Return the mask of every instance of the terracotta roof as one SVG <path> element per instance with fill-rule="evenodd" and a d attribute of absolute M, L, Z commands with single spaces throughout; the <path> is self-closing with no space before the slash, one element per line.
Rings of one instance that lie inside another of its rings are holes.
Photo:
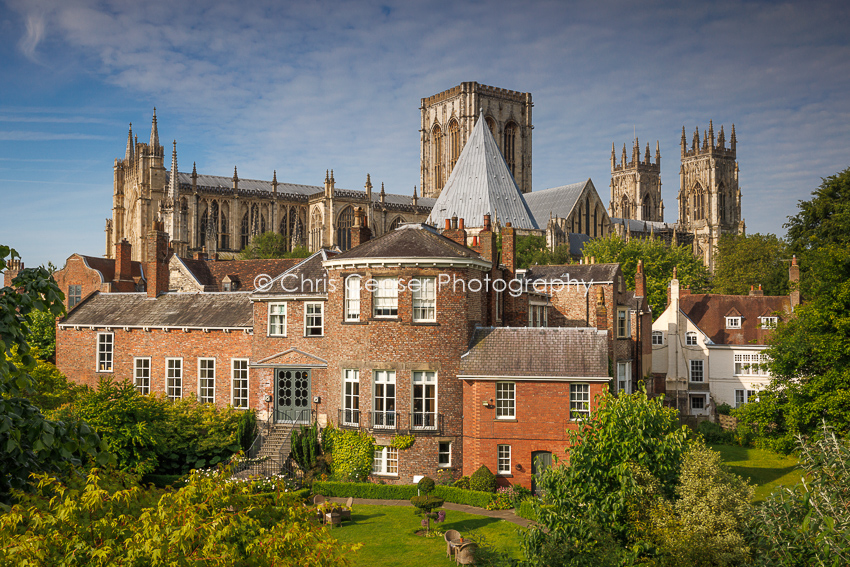
<path fill-rule="evenodd" d="M 728 295 L 706 294 L 685 294 L 680 296 L 680 310 L 704 332 L 714 344 L 764 345 L 771 330 L 761 328 L 760 316 L 776 316 L 785 321 L 791 314 L 790 298 L 786 296 Z M 742 318 L 740 329 L 726 329 L 726 316 L 735 316 L 736 311 Z"/>
<path fill-rule="evenodd" d="M 565 281 L 574 279 L 587 282 L 613 282 L 618 272 L 620 264 L 615 263 L 607 264 L 578 264 L 556 265 L 538 265 L 532 266 L 525 276 L 532 281 L 549 281 L 560 280 Z"/>
<path fill-rule="evenodd" d="M 379 237 L 368 241 L 355 248 L 338 255 L 337 259 L 360 258 L 480 258 L 479 254 L 473 250 L 439 234 L 434 228 L 424 224 L 408 223 Z"/>
<path fill-rule="evenodd" d="M 101 273 L 104 282 L 113 282 L 115 273 L 115 259 L 111 259 L 100 257 L 96 257 L 80 255 L 84 260 L 87 266 Z M 134 279 L 143 278 L 142 271 L 142 266 L 140 262 L 136 261 L 131 261 L 131 275 Z"/>
<path fill-rule="evenodd" d="M 462 356 L 460 376 L 549 377 L 567 377 L 608 378 L 607 336 L 606 332 L 588 328 L 524 328 L 491 327 L 476 329 L 468 352 Z"/>
<path fill-rule="evenodd" d="M 221 283 L 225 276 L 230 276 L 232 280 L 237 279 L 239 283 L 238 291 L 253 291 L 255 279 L 260 275 L 267 275 L 272 278 L 276 277 L 302 261 L 300 258 L 290 259 L 264 259 L 220 261 L 200 260 L 185 258 L 180 258 L 195 278 L 204 286 L 214 286 L 216 291 L 221 291 Z"/>
<path fill-rule="evenodd" d="M 205 328 L 253 328 L 253 313 L 249 293 L 166 293 L 150 300 L 146 293 L 101 293 L 97 292 L 86 299 L 60 321 L 60 325 L 109 327 L 182 327 Z"/>
<path fill-rule="evenodd" d="M 322 249 L 305 259 L 301 259 L 299 263 L 284 271 L 280 272 L 265 284 L 262 289 L 256 289 L 253 295 L 258 297 L 288 295 L 326 295 L 328 286 L 327 279 L 327 271 L 322 264 L 326 260 L 338 257 L 339 252 Z"/>

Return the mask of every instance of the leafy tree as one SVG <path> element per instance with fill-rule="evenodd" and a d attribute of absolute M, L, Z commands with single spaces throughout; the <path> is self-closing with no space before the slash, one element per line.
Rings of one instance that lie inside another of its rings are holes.
<path fill-rule="evenodd" d="M 52 317 L 63 314 L 63 295 L 44 267 L 23 270 L 12 280 L 12 286 L 0 289 L 0 379 L 0 502 L 9 502 L 11 489 L 21 490 L 27 487 L 30 473 L 39 471 L 67 473 L 82 464 L 84 458 L 93 458 L 102 464 L 109 463 L 110 456 L 96 434 L 85 423 L 49 421 L 23 396 L 34 387 L 30 373 L 37 366 L 31 352 L 29 327 L 36 312 L 48 312 Z M 5 270 L 7 257 L 11 259 L 19 257 L 15 251 L 6 246 L 0 246 L 0 271 Z"/>
<path fill-rule="evenodd" d="M 643 389 L 635 394 L 614 396 L 607 392 L 598 399 L 598 406 L 588 419 L 580 423 L 578 430 L 569 432 L 569 465 L 551 467 L 537 478 L 537 485 L 546 495 L 546 506 L 537 506 L 538 524 L 527 532 L 524 542 L 525 555 L 534 565 L 543 565 L 542 557 L 556 555 L 558 550 L 566 550 L 565 554 L 609 555 L 604 532 L 621 544 L 627 544 L 631 528 L 629 503 L 643 494 L 636 471 L 643 471 L 657 481 L 659 494 L 669 498 L 674 495 L 683 456 L 687 448 L 687 429 L 679 424 L 676 410 L 663 407 L 661 398 L 649 399 Z"/>
<path fill-rule="evenodd" d="M 787 245 L 783 240 L 771 234 L 756 234 L 749 235 L 725 235 L 720 238 L 717 249 L 715 271 L 713 277 L 712 291 L 719 294 L 746 295 L 752 286 L 762 284 L 765 295 L 787 295 L 789 291 L 788 270 L 787 259 L 791 257 Z"/>
<path fill-rule="evenodd" d="M 673 276 L 673 269 L 677 268 L 677 277 L 682 287 L 686 288 L 690 287 L 693 292 L 700 293 L 708 290 L 710 273 L 700 259 L 695 256 L 688 245 L 667 246 L 659 238 L 641 239 L 635 238 L 625 241 L 615 234 L 604 238 L 593 239 L 584 245 L 583 252 L 585 258 L 595 257 L 596 263 L 620 263 L 628 289 L 634 290 L 634 282 L 638 261 L 642 259 L 647 281 L 647 300 L 651 307 L 655 319 L 660 315 L 666 306 L 668 285 Z"/>
<path fill-rule="evenodd" d="M 265 259 L 288 258 L 304 258 L 310 255 L 309 251 L 303 246 L 299 246 L 290 250 L 289 243 L 284 235 L 273 232 L 265 232 L 254 237 L 251 242 L 240 254 L 241 259 Z"/>
<path fill-rule="evenodd" d="M 789 488 L 781 487 L 774 491 L 763 504 L 755 509 L 750 521 L 747 539 L 753 549 L 753 565 L 769 567 L 808 565 L 850 565 L 850 441 L 839 438 L 826 424 L 822 426 L 817 440 L 807 440 L 799 435 L 796 439 L 800 457 L 800 464 L 805 472 L 805 483 Z"/>
<path fill-rule="evenodd" d="M 536 235 L 525 235 L 516 237 L 516 262 L 518 268 L 528 268 L 534 265 L 566 264 L 572 260 L 570 252 L 569 244 L 560 245 L 555 248 L 554 252 L 550 252 L 547 247 L 545 237 Z"/>
<path fill-rule="evenodd" d="M 797 254 L 828 244 L 835 244 L 845 247 L 850 247 L 850 167 L 838 174 L 822 179 L 822 183 L 813 193 L 813 199 L 798 202 L 798 214 L 789 218 L 784 227 L 788 229 L 787 236 L 792 251 Z"/>

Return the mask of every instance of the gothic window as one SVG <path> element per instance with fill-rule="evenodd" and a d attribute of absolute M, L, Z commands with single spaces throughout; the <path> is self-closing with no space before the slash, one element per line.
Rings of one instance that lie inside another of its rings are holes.
<path fill-rule="evenodd" d="M 403 218 L 401 217 L 396 217 L 391 223 L 389 227 L 389 231 L 392 231 L 398 228 L 401 224 L 405 222 Z"/>
<path fill-rule="evenodd" d="M 230 245 L 229 240 L 228 226 L 229 208 L 229 204 L 225 201 L 221 207 L 221 218 L 218 231 L 220 235 L 221 249 L 229 249 Z"/>
<path fill-rule="evenodd" d="M 188 238 L 188 203 L 185 198 L 181 200 L 180 207 L 180 216 L 181 234 L 183 238 Z"/>
<path fill-rule="evenodd" d="M 310 250 L 314 252 L 320 249 L 322 245 L 322 215 L 317 207 L 313 212 L 310 221 Z"/>
<path fill-rule="evenodd" d="M 240 249 L 244 248 L 249 245 L 250 235 L 250 220 L 249 213 L 247 209 L 243 216 L 241 226 L 241 244 Z"/>
<path fill-rule="evenodd" d="M 199 245 L 204 247 L 206 240 L 207 230 L 207 226 L 209 222 L 209 217 L 208 210 L 205 208 L 201 216 L 200 224 Z"/>
<path fill-rule="evenodd" d="M 488 116 L 486 117 L 485 118 L 485 122 L 494 138 L 494 139 L 498 139 L 497 137 L 497 133 L 496 124 L 493 118 L 489 116 Z"/>
<path fill-rule="evenodd" d="M 337 222 L 337 244 L 342 251 L 345 251 L 351 248 L 351 228 L 354 224 L 354 215 L 352 206 L 347 206 L 338 217 Z"/>
<path fill-rule="evenodd" d="M 504 156 L 509 169 L 514 177 L 516 173 L 515 167 L 516 163 L 515 149 L 517 127 L 516 123 L 511 122 L 506 125 L 504 133 L 504 142 L 503 146 L 504 150 Z"/>
<path fill-rule="evenodd" d="M 726 192 L 725 188 L 722 183 L 718 189 L 719 197 L 719 219 L 721 223 L 725 223 L 727 219 L 727 214 L 726 205 L 727 207 L 726 198 Z"/>
<path fill-rule="evenodd" d="M 207 236 L 211 243 L 216 243 L 218 234 L 217 223 L 219 216 L 219 209 L 217 201 L 213 201 L 210 206 L 209 223 L 207 227 Z M 208 247 L 208 252 L 214 252 L 214 246 Z M 201 245 L 206 246 L 206 239 Z"/>
<path fill-rule="evenodd" d="M 585 202 L 585 228 L 584 233 L 590 236 L 590 201 L 588 198 Z"/>
<path fill-rule="evenodd" d="M 593 236 L 595 237 L 599 236 L 598 231 L 598 222 L 599 224 L 598 215 L 599 210 L 597 206 L 594 209 L 593 219 L 594 227 L 594 232 Z"/>
<path fill-rule="evenodd" d="M 290 244 L 291 248 L 303 245 L 304 235 L 304 223 L 299 213 L 296 209 L 292 209 L 290 213 Z"/>
<path fill-rule="evenodd" d="M 454 167 L 457 161 L 461 150 L 460 145 L 460 141 L 459 126 L 457 120 L 452 120 L 449 125 L 450 151 L 450 157 L 449 174 Z"/>
<path fill-rule="evenodd" d="M 628 198 L 624 195 L 622 199 L 621 210 L 621 218 L 627 219 L 631 218 L 630 215 Z"/>
<path fill-rule="evenodd" d="M 652 216 L 652 203 L 649 195 L 646 195 L 643 200 L 642 207 L 642 220 L 651 220 Z"/>
<path fill-rule="evenodd" d="M 434 181 L 434 186 L 437 191 L 441 191 L 443 184 L 442 157 L 442 133 L 439 125 L 435 125 L 432 131 L 432 158 Z"/>

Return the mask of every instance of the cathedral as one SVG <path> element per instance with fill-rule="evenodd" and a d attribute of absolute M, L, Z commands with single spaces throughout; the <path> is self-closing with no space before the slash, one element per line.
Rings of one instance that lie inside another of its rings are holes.
<path fill-rule="evenodd" d="M 644 155 L 636 138 L 629 158 L 625 144 L 619 160 L 612 144 L 610 198 L 607 212 L 590 180 L 531 193 L 532 184 L 532 94 L 467 82 L 421 100 L 420 159 L 420 195 L 402 195 L 374 189 L 368 173 L 362 190 L 338 189 L 331 169 L 320 186 L 279 182 L 275 170 L 270 181 L 239 178 L 236 166 L 231 177 L 199 174 L 193 164 L 191 174 L 178 170 L 177 141 L 173 142 L 170 170 L 159 137 L 155 108 L 148 143 L 139 142 L 130 125 L 124 157 L 115 159 L 112 218 L 106 220 L 106 258 L 115 258 L 115 246 L 126 239 L 131 245 L 133 261 L 150 261 L 145 241 L 156 220 L 161 220 L 176 255 L 186 258 L 199 251 L 220 259 L 234 258 L 256 235 L 271 231 L 282 234 L 289 249 L 306 246 L 311 252 L 324 248 L 350 249 L 356 208 L 361 208 L 373 236 L 379 236 L 407 222 L 442 222 L 464 208 L 449 197 L 455 192 L 469 202 L 469 190 L 507 196 L 521 205 L 515 210 L 529 219 L 516 227 L 546 236 L 551 246 L 573 241 L 580 253 L 580 242 L 615 231 L 627 236 L 649 233 L 675 244 L 693 244 L 694 252 L 713 271 L 715 249 L 722 234 L 744 234 L 734 124 L 727 147 L 723 126 L 716 140 L 712 123 L 701 139 L 698 128 L 689 147 L 682 128 L 678 223 L 665 224 L 660 175 L 660 142 L 656 142 L 654 159 L 647 143 Z M 455 175 L 456 190 L 445 192 L 463 151 L 482 119 L 488 135 L 477 134 L 482 154 L 466 161 L 498 159 L 503 186 L 498 189 L 468 187 Z M 495 209 L 497 227 L 502 223 Z"/>

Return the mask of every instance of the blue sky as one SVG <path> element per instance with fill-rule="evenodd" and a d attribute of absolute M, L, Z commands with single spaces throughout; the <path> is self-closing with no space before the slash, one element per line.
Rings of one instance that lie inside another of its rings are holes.
<path fill-rule="evenodd" d="M 123 156 L 129 122 L 141 141 L 149 137 L 152 107 L 157 106 L 160 138 L 168 154 L 176 138 L 180 170 L 230 176 L 237 165 L 240 178 L 269 179 L 275 168 L 280 181 L 320 185 L 326 170 L 333 167 L 338 188 L 361 189 L 367 173 L 390 192 L 410 194 L 419 182 L 419 100 L 468 80 L 533 93 L 533 188 L 537 190 L 591 178 L 606 204 L 609 198 L 611 144 L 631 146 L 634 131 L 643 145 L 660 140 L 665 221 L 676 221 L 681 127 L 685 125 L 689 140 L 695 128 L 736 124 L 744 218 L 749 232 L 786 233 L 781 224 L 824 178 L 850 166 L 850 5 L 846 2 L 508 2 L 224 2 L 59 0 L 0 0 L 0 243 L 14 246 L 30 267 L 51 261 L 61 267 L 70 253 L 104 254 L 104 220 L 111 215 L 113 159 Z"/>

